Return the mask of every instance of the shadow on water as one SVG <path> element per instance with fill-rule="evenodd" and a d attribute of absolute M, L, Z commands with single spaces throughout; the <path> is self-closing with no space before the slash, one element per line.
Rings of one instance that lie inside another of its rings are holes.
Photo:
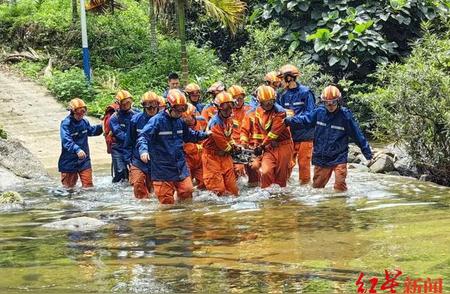
<path fill-rule="evenodd" d="M 38 183 L 23 188 L 25 207 L 3 209 L 0 214 L 0 270 L 0 291 L 4 293 L 30 290 L 43 293 L 82 292 L 180 293 L 255 292 L 340 293 L 356 293 L 355 282 L 360 272 L 384 279 L 384 269 L 400 269 L 405 273 L 401 281 L 407 276 L 450 279 L 450 257 L 448 247 L 450 240 L 450 189 L 412 179 L 350 171 L 348 193 L 332 192 L 332 185 L 320 190 L 298 185 L 298 181 L 292 180 L 287 188 L 273 187 L 269 189 L 247 188 L 241 181 L 241 198 L 219 198 L 205 191 L 196 192 L 192 202 L 163 207 L 153 198 L 147 201 L 138 201 L 132 198 L 130 187 L 110 184 L 110 178 L 105 176 L 95 178 L 96 186 L 93 190 L 68 192 L 55 187 L 54 183 Z M 58 231 L 45 229 L 40 226 L 54 221 L 86 215 L 107 222 L 109 226 L 93 231 Z M 443 288 L 450 290 L 447 282 Z"/>

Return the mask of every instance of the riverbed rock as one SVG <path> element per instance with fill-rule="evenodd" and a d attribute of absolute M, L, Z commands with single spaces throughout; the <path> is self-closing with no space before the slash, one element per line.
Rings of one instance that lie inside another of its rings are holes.
<path fill-rule="evenodd" d="M 23 204 L 24 201 L 22 197 L 18 192 L 12 191 L 7 191 L 0 194 L 0 205 L 3 204 Z"/>
<path fill-rule="evenodd" d="M 94 218 L 88 217 L 76 217 L 78 218 L 73 218 L 54 222 L 42 225 L 42 227 L 50 229 L 60 230 L 81 231 L 88 231 L 95 230 L 107 225 L 107 223 L 103 221 Z"/>
<path fill-rule="evenodd" d="M 41 163 L 41 162 L 34 157 L 29 150 L 24 147 L 20 141 L 12 139 L 0 139 L 0 166 L 8 170 L 12 173 L 18 177 L 26 179 L 37 179 L 49 176 L 48 175 Z"/>
<path fill-rule="evenodd" d="M 403 158 L 402 158 L 394 162 L 394 166 L 395 168 L 401 175 L 406 176 L 419 177 L 419 173 L 417 168 L 410 157 L 408 156 Z"/>
<path fill-rule="evenodd" d="M 349 145 L 348 159 L 348 163 L 360 163 L 361 161 L 360 156 L 362 156 L 362 154 L 360 150 L 356 145 L 352 144 Z"/>
<path fill-rule="evenodd" d="M 370 172 L 370 168 L 365 165 L 354 163 L 347 164 L 349 169 L 354 169 L 359 172 Z"/>
<path fill-rule="evenodd" d="M 385 154 L 382 154 L 378 155 L 373 163 L 370 167 L 371 172 L 376 173 L 384 173 L 392 171 L 394 171 L 394 163 L 393 158 Z"/>

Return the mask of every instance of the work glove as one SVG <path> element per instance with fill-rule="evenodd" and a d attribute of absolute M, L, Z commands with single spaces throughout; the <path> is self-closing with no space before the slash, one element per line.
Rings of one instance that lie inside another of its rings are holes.
<path fill-rule="evenodd" d="M 286 126 L 290 126 L 291 125 L 291 121 L 293 117 L 291 116 L 292 117 L 288 117 L 284 118 L 283 122 Z"/>
<path fill-rule="evenodd" d="M 254 153 L 257 157 L 258 156 L 262 155 L 264 150 L 264 146 L 262 145 L 259 146 L 254 149 Z"/>
<path fill-rule="evenodd" d="M 148 153 L 144 153 L 140 155 L 140 158 L 142 162 L 147 163 L 149 163 L 147 162 L 151 159 L 150 158 Z"/>
<path fill-rule="evenodd" d="M 82 150 L 81 150 L 77 152 L 77 155 L 80 160 L 84 159 L 85 157 L 86 159 L 86 153 Z"/>

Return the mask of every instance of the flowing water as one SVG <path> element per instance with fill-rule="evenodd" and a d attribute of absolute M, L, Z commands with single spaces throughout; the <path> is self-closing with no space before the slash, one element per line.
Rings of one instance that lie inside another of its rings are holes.
<path fill-rule="evenodd" d="M 300 293 L 357 293 L 356 280 L 362 271 L 366 289 L 370 288 L 369 277 L 379 277 L 378 293 L 390 293 L 379 289 L 384 280 L 385 270 L 402 270 L 396 291 L 403 294 L 405 277 L 431 279 L 443 278 L 443 291 L 450 291 L 450 189 L 412 179 L 350 171 L 348 181 L 350 189 L 345 193 L 333 192 L 330 184 L 322 191 L 300 186 L 294 179 L 286 189 L 274 188 L 263 190 L 243 187 L 239 198 L 218 198 L 205 192 L 196 193 L 193 202 L 161 207 L 154 198 L 148 201 L 133 200 L 130 187 L 111 186 L 109 176 L 96 176 L 96 189 L 69 194 L 55 188 L 53 183 L 42 183 L 22 188 L 25 201 L 24 207 L 4 207 L 0 212 L 0 293 L 20 293 L 30 291 L 42 293 L 225 293 L 295 292 Z M 108 222 L 108 226 L 94 231 L 82 232 L 58 231 L 41 228 L 43 224 L 79 216 L 89 216 Z"/>

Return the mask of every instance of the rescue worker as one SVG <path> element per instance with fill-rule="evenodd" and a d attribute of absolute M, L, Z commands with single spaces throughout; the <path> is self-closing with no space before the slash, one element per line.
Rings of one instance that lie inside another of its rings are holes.
<path fill-rule="evenodd" d="M 139 135 L 138 140 L 138 147 L 141 160 L 145 163 L 150 162 L 150 172 L 155 193 L 161 204 L 173 204 L 175 200 L 174 194 L 177 193 L 178 200 L 183 200 L 192 198 L 193 186 L 183 151 L 183 142 L 197 142 L 204 139 L 209 135 L 205 132 L 195 131 L 189 128 L 185 122 L 181 119 L 182 115 L 187 109 L 187 100 L 184 94 L 179 90 L 173 89 L 168 91 L 166 110 L 159 113 L 150 119 Z"/>
<path fill-rule="evenodd" d="M 203 171 L 203 175 L 206 189 L 215 193 L 219 196 L 222 196 L 231 194 L 237 196 L 239 192 L 233 166 L 233 160 L 230 154 L 239 150 L 239 148 L 232 139 L 232 135 L 233 127 L 231 118 L 234 104 L 234 100 L 229 93 L 224 91 L 217 94 L 215 98 L 214 103 L 219 112 L 211 118 L 208 124 L 208 128 L 211 132 L 210 137 L 203 142 L 203 151 L 202 155 Z"/>
<path fill-rule="evenodd" d="M 233 110 L 232 118 L 233 128 L 232 138 L 236 144 L 240 144 L 240 138 L 241 128 L 242 122 L 246 114 L 251 108 L 250 106 L 244 104 L 246 95 L 245 90 L 241 86 L 233 85 L 228 88 L 227 92 L 230 93 L 235 103 Z M 234 164 L 234 169 L 237 177 L 245 175 L 245 168 L 244 164 Z"/>
<path fill-rule="evenodd" d="M 79 98 L 74 98 L 69 102 L 68 109 L 71 113 L 61 122 L 60 129 L 60 133 L 62 149 L 58 164 L 58 169 L 61 174 L 61 181 L 64 187 L 69 188 L 74 188 L 79 176 L 84 189 L 93 186 L 91 162 L 88 141 L 88 136 L 97 136 L 102 134 L 102 125 L 91 126 L 88 120 L 84 117 L 87 111 L 87 107 L 84 101 Z"/>
<path fill-rule="evenodd" d="M 308 114 L 285 118 L 285 124 L 289 125 L 293 130 L 302 128 L 306 126 L 315 126 L 314 147 L 312 162 L 314 166 L 313 188 L 324 188 L 334 171 L 335 179 L 334 189 L 338 191 L 346 191 L 347 162 L 349 138 L 352 138 L 359 147 L 367 160 L 372 160 L 372 153 L 368 142 L 364 136 L 350 110 L 340 106 L 341 94 L 338 88 L 334 86 L 328 86 L 323 91 L 321 97 L 323 104 Z"/>
<path fill-rule="evenodd" d="M 128 139 L 132 149 L 132 155 L 129 179 L 130 183 L 133 187 L 134 196 L 139 199 L 148 198 L 150 193 L 152 190 L 152 185 L 148 163 L 144 163 L 140 158 L 139 151 L 137 145 L 137 139 L 139 134 L 150 119 L 158 113 L 159 109 L 159 97 L 156 93 L 149 91 L 142 96 L 141 103 L 144 111 L 134 115 L 131 120 L 131 125 L 129 129 Z"/>
<path fill-rule="evenodd" d="M 254 149 L 262 143 L 264 136 L 255 125 L 255 116 L 256 108 L 251 108 L 246 114 L 243 119 L 240 131 L 240 143 L 243 148 L 248 149 Z M 253 187 L 259 186 L 260 180 L 260 175 L 259 171 L 261 160 L 261 156 L 256 156 L 258 157 L 254 157 L 250 163 L 245 165 L 245 171 L 248 177 L 248 186 Z"/>
<path fill-rule="evenodd" d="M 255 118 L 255 124 L 264 135 L 264 138 L 261 144 L 255 148 L 254 152 L 257 156 L 263 154 L 261 162 L 261 187 L 265 188 L 273 184 L 277 184 L 282 187 L 285 187 L 290 174 L 289 169 L 291 163 L 293 150 L 293 144 L 290 130 L 282 123 L 286 116 L 286 111 L 276 103 L 276 92 L 272 87 L 264 85 L 258 88 L 257 93 L 257 97 L 261 105 L 256 109 Z"/>
<path fill-rule="evenodd" d="M 267 86 L 271 86 L 276 91 L 278 91 L 280 89 L 281 85 L 281 78 L 279 77 L 279 73 L 275 71 L 271 71 L 266 74 L 264 78 L 264 82 Z M 278 94 L 278 92 L 276 93 Z M 278 95 L 277 96 L 278 99 Z"/>
<path fill-rule="evenodd" d="M 191 143 L 189 142 L 184 144 L 184 150 L 188 167 L 189 168 L 192 180 L 196 180 L 197 184 L 197 188 L 201 189 L 205 189 L 203 177 L 202 156 L 202 145 L 200 142 L 196 143 Z M 190 128 L 197 131 L 205 131 L 207 124 L 206 120 L 200 115 L 194 105 L 188 103 L 187 111 L 183 113 L 183 119 L 188 126 Z"/>
<path fill-rule="evenodd" d="M 214 104 L 214 100 L 217 94 L 221 93 L 221 92 L 225 91 L 225 87 L 223 83 L 220 81 L 213 83 L 208 89 L 206 93 L 212 97 L 211 102 L 202 109 L 201 115 L 208 121 L 217 113 L 217 109 L 215 105 Z"/>
<path fill-rule="evenodd" d="M 166 107 L 166 101 L 162 96 L 158 96 L 159 104 L 159 112 L 164 111 Z"/>
<path fill-rule="evenodd" d="M 111 146 L 111 152 L 113 167 L 113 177 L 112 182 L 114 183 L 128 181 L 128 170 L 130 166 L 132 149 L 127 140 L 127 134 L 129 134 L 129 130 L 131 123 L 131 119 L 136 112 L 137 111 L 132 110 L 132 105 L 133 101 L 130 92 L 123 90 L 119 90 L 115 97 L 120 109 L 112 115 L 109 123 L 113 138 L 113 142 Z"/>
<path fill-rule="evenodd" d="M 313 93 L 308 87 L 304 86 L 297 82 L 297 78 L 300 76 L 300 72 L 296 66 L 288 64 L 281 67 L 279 72 L 283 80 L 285 90 L 279 97 L 277 103 L 287 110 L 287 116 L 300 115 L 306 115 L 315 109 L 315 98 Z M 311 178 L 311 162 L 314 134 L 314 128 L 309 126 L 299 129 L 291 130 L 294 143 L 293 161 L 291 165 L 291 172 L 296 163 L 294 162 L 298 161 L 299 171 L 299 180 L 301 185 L 305 185 L 309 183 Z"/>
<path fill-rule="evenodd" d="M 197 111 L 201 113 L 205 105 L 199 101 L 201 101 L 201 96 L 200 94 L 201 90 L 198 84 L 194 83 L 191 83 L 186 86 L 184 91 L 185 91 L 188 97 L 190 103 L 195 106 Z"/>
<path fill-rule="evenodd" d="M 163 98 L 167 98 L 168 91 L 172 89 L 180 89 L 180 85 L 179 76 L 177 73 L 173 72 L 170 72 L 168 76 L 168 89 L 164 91 L 163 96 Z"/>

